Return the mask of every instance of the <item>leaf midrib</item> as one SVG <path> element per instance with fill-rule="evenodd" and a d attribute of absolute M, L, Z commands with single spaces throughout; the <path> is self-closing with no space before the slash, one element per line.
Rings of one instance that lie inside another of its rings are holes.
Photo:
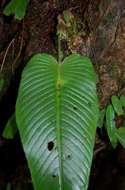
<path fill-rule="evenodd" d="M 56 144 L 59 157 L 59 189 L 62 190 L 63 190 L 63 165 L 62 161 L 63 161 L 62 157 L 63 157 L 62 147 L 61 132 L 61 84 L 62 86 L 61 82 L 62 78 L 61 80 L 61 64 L 58 64 L 57 67 L 57 76 L 56 91 L 56 102 L 57 106 L 56 113 L 56 134 L 57 142 Z"/>

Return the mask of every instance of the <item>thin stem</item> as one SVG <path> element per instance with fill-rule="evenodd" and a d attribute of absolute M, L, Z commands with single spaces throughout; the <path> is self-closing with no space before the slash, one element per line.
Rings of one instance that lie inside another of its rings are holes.
<path fill-rule="evenodd" d="M 1 65 L 0 72 L 2 72 L 6 58 L 9 50 L 11 46 L 15 40 L 14 37 L 9 44 L 5 52 L 5 54 Z"/>
<path fill-rule="evenodd" d="M 61 43 L 60 34 L 58 34 L 58 61 L 60 65 L 62 58 L 61 47 Z"/>

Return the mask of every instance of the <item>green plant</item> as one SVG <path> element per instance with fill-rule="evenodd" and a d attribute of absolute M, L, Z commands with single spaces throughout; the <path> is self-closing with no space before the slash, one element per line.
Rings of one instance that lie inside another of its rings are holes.
<path fill-rule="evenodd" d="M 7 139 L 13 139 L 17 131 L 17 126 L 15 117 L 15 113 L 13 113 L 11 117 L 9 119 L 4 129 L 2 136 Z"/>
<path fill-rule="evenodd" d="M 11 0 L 6 6 L 4 10 L 4 14 L 7 16 L 12 15 L 10 14 L 14 14 L 16 19 L 20 20 L 24 18 L 26 11 L 27 6 L 30 0 Z"/>
<path fill-rule="evenodd" d="M 92 159 L 93 148 L 98 117 L 98 104 L 96 90 L 96 79 L 92 64 L 89 59 L 76 54 L 71 55 L 65 58 L 63 62 L 58 63 L 55 58 L 47 54 L 37 54 L 30 60 L 23 73 L 16 105 L 16 119 L 22 142 L 29 166 L 34 186 L 36 190 L 46 190 L 50 189 L 67 190 L 72 189 L 85 190 L 87 189 L 91 163 Z"/>
<path fill-rule="evenodd" d="M 16 123 L 19 131 L 24 150 L 30 170 L 35 190 L 86 190 L 88 186 L 95 136 L 99 112 L 98 100 L 96 90 L 96 82 L 97 78 L 91 62 L 88 57 L 83 57 L 78 54 L 73 54 L 67 57 L 62 61 L 63 56 L 61 49 L 61 34 L 60 30 L 63 25 L 59 25 L 57 34 L 59 35 L 58 42 L 58 62 L 53 56 L 46 54 L 38 54 L 32 57 L 23 72 L 16 104 L 16 122 L 13 115 L 8 122 L 3 134 L 4 137 L 12 138 L 15 134 L 15 129 Z"/>
<path fill-rule="evenodd" d="M 107 132 L 108 135 L 111 143 L 114 149 L 118 145 L 118 141 L 125 149 L 125 126 L 123 126 L 119 128 L 116 127 L 116 123 L 115 120 L 116 116 L 124 116 L 125 114 L 124 109 L 123 109 L 125 106 L 125 96 L 121 96 L 120 98 L 117 96 L 112 96 L 111 101 L 112 104 L 109 104 L 105 110 L 104 108 L 101 112 L 100 110 L 100 117 L 98 126 L 101 128 L 104 124 L 105 125 Z M 105 118 L 106 116 L 106 120 L 105 122 Z"/>
<path fill-rule="evenodd" d="M 114 121 L 115 117 L 115 113 L 113 109 L 112 105 L 108 105 L 106 111 L 106 127 L 109 138 L 111 143 L 114 148 L 117 146 L 116 129 L 117 131 L 115 124 L 115 119 Z"/>
<path fill-rule="evenodd" d="M 121 102 L 123 108 L 125 108 L 125 96 L 121 96 L 120 98 L 120 102 Z"/>
<path fill-rule="evenodd" d="M 119 98 L 116 96 L 112 96 L 111 101 L 112 99 L 112 103 L 114 110 L 118 116 L 123 115 L 124 115 L 123 107 L 121 102 Z"/>

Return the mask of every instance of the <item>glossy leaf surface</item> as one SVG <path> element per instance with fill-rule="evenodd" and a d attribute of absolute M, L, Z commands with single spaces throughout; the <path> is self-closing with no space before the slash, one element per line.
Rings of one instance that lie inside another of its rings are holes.
<path fill-rule="evenodd" d="M 35 190 L 86 190 L 88 186 L 88 183 L 93 152 L 93 148 L 98 118 L 98 103 L 96 91 L 96 79 L 92 64 L 88 58 L 84 58 L 77 54 L 74 54 L 64 59 L 63 63 L 58 64 L 55 58 L 50 55 L 44 54 L 37 54 L 30 60 L 23 73 L 16 106 L 16 118 L 22 142 L 29 166 Z"/>

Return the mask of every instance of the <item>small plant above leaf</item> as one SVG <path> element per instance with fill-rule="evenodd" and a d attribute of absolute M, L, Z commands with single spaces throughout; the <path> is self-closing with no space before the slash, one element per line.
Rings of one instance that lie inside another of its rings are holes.
<path fill-rule="evenodd" d="M 11 0 L 6 6 L 4 10 L 4 14 L 7 16 L 9 16 L 13 14 L 14 14 L 16 19 L 21 20 L 24 18 L 26 11 L 26 9 L 30 0 Z"/>

